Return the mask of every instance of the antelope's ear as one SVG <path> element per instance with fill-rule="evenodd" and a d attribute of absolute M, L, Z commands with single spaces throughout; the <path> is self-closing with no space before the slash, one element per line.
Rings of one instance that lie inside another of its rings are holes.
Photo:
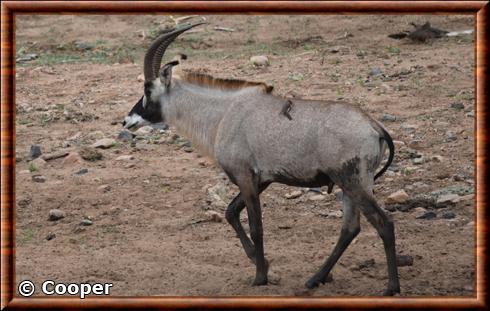
<path fill-rule="evenodd" d="M 166 87 L 164 88 L 169 88 L 171 83 L 172 75 L 172 67 L 179 64 L 179 61 L 173 61 L 164 65 L 160 71 L 160 75 L 159 75 L 161 83 Z"/>

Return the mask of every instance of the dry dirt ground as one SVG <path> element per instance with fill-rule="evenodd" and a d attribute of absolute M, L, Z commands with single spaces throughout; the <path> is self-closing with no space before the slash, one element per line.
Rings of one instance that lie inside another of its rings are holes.
<path fill-rule="evenodd" d="M 225 205 L 237 192 L 237 188 L 228 182 L 217 166 L 187 146 L 184 138 L 176 138 L 173 128 L 168 132 L 155 131 L 132 142 L 119 140 L 108 149 L 98 150 L 104 158 L 93 161 L 81 159 L 76 156 L 100 138 L 116 138 L 121 130 L 120 122 L 142 94 L 142 61 L 145 49 L 161 27 L 173 23 L 169 16 L 16 16 L 16 48 L 19 59 L 36 53 L 38 58 L 17 63 L 16 84 L 16 281 L 30 279 L 37 285 L 47 279 L 63 282 L 113 282 L 112 295 L 310 295 L 318 296 L 379 295 L 388 283 L 383 244 L 372 227 L 362 218 L 362 230 L 332 271 L 334 281 L 311 291 L 305 291 L 304 282 L 318 269 L 335 245 L 341 226 L 341 203 L 332 193 L 319 198 L 317 193 L 305 190 L 299 198 L 287 199 L 285 195 L 297 189 L 275 184 L 262 195 L 266 256 L 272 261 L 271 272 L 275 284 L 252 288 L 255 269 L 246 257 L 231 227 L 225 222 L 209 221 L 209 210 L 224 216 Z M 421 24 L 428 20 L 435 26 L 450 31 L 474 28 L 472 16 L 207 16 L 208 24 L 182 36 L 169 48 L 169 59 L 178 51 L 189 55 L 188 68 L 205 70 L 216 76 L 266 82 L 275 86 L 274 94 L 315 99 L 342 99 L 357 105 L 384 123 L 397 143 L 395 161 L 389 172 L 376 182 L 375 196 L 395 222 L 397 253 L 411 256 L 414 265 L 399 267 L 402 296 L 474 296 L 475 269 L 474 181 L 474 35 L 448 37 L 421 43 L 387 38 L 389 33 L 412 29 L 411 22 Z M 30 145 L 39 145 L 44 154 L 68 150 L 73 153 L 68 160 L 60 157 L 37 165 L 29 161 Z M 385 201 L 390 194 L 403 189 L 410 195 L 409 200 L 398 206 L 388 206 Z M 439 199 L 447 193 L 459 195 L 453 202 L 436 205 L 424 204 L 423 197 Z M 256 67 L 248 60 L 255 55 L 267 55 L 270 66 Z M 56 221 L 47 220 L 51 209 L 61 209 L 66 217 Z M 436 215 L 434 219 L 416 219 L 425 212 L 422 207 Z M 45 182 L 33 182 L 34 175 L 44 175 Z M 122 155 L 133 155 L 133 160 L 115 160 Z M 230 28 L 235 31 L 217 31 L 216 26 Z M 248 228 L 243 212 L 242 223 Z"/>

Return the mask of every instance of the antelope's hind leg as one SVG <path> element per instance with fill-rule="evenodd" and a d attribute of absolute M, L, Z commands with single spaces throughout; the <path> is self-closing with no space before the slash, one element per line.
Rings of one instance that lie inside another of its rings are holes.
<path fill-rule="evenodd" d="M 395 242 L 394 225 L 392 221 L 381 209 L 374 198 L 370 194 L 366 194 L 361 205 L 361 209 L 364 215 L 367 219 L 376 229 L 383 242 L 388 268 L 388 286 L 382 295 L 387 296 L 392 296 L 400 292 L 400 288 L 397 264 L 396 263 L 396 255 Z"/>
<path fill-rule="evenodd" d="M 347 195 L 343 195 L 343 223 L 339 239 L 333 251 L 317 273 L 306 282 L 306 287 L 311 289 L 316 287 L 321 283 L 323 284 L 327 282 L 329 273 L 348 246 L 360 231 L 360 214 L 359 209 L 352 205 L 352 200 Z"/>

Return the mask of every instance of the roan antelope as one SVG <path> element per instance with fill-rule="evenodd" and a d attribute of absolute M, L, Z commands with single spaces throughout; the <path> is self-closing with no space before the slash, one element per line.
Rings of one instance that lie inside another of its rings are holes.
<path fill-rule="evenodd" d="M 147 52 L 144 61 L 144 95 L 132 109 L 123 122 L 124 127 L 130 129 L 153 123 L 164 122 L 174 126 L 193 141 L 199 149 L 215 159 L 233 183 L 239 187 L 240 192 L 229 205 L 226 211 L 226 218 L 236 232 L 247 255 L 256 266 L 256 275 L 253 285 L 267 285 L 268 261 L 264 258 L 262 217 L 259 195 L 273 182 L 302 187 L 315 187 L 328 186 L 330 192 L 334 184 L 343 190 L 343 223 L 339 239 L 333 251 L 318 272 L 305 283 L 308 288 L 313 288 L 326 281 L 329 273 L 347 247 L 360 231 L 360 211 L 376 229 L 383 242 L 387 260 L 389 281 L 383 295 L 393 295 L 400 291 L 396 261 L 394 227 L 393 223 L 380 208 L 373 196 L 373 181 L 384 173 L 393 160 L 394 146 L 391 137 L 382 125 L 354 106 L 336 101 L 319 101 L 282 98 L 271 94 L 272 88 L 262 83 L 233 80 L 217 79 L 207 75 L 188 72 L 172 76 L 172 70 L 180 61 L 172 61 L 160 68 L 162 58 L 166 49 L 178 35 L 202 23 L 178 27 L 166 32 L 154 40 Z M 250 231 L 250 239 L 239 221 L 239 214 L 246 206 L 248 215 Z M 375 174 L 376 169 L 380 166 L 386 147 L 390 150 L 387 163 Z"/>

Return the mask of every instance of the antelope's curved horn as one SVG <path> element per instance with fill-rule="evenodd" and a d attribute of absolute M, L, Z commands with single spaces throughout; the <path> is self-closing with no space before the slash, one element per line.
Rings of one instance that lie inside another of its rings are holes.
<path fill-rule="evenodd" d="M 157 76 L 161 65 L 161 61 L 167 47 L 182 33 L 192 28 L 205 23 L 201 22 L 195 24 L 187 25 L 176 28 L 171 29 L 161 35 L 153 41 L 146 54 L 144 60 L 144 73 L 145 81 L 149 81 L 154 80 Z"/>

